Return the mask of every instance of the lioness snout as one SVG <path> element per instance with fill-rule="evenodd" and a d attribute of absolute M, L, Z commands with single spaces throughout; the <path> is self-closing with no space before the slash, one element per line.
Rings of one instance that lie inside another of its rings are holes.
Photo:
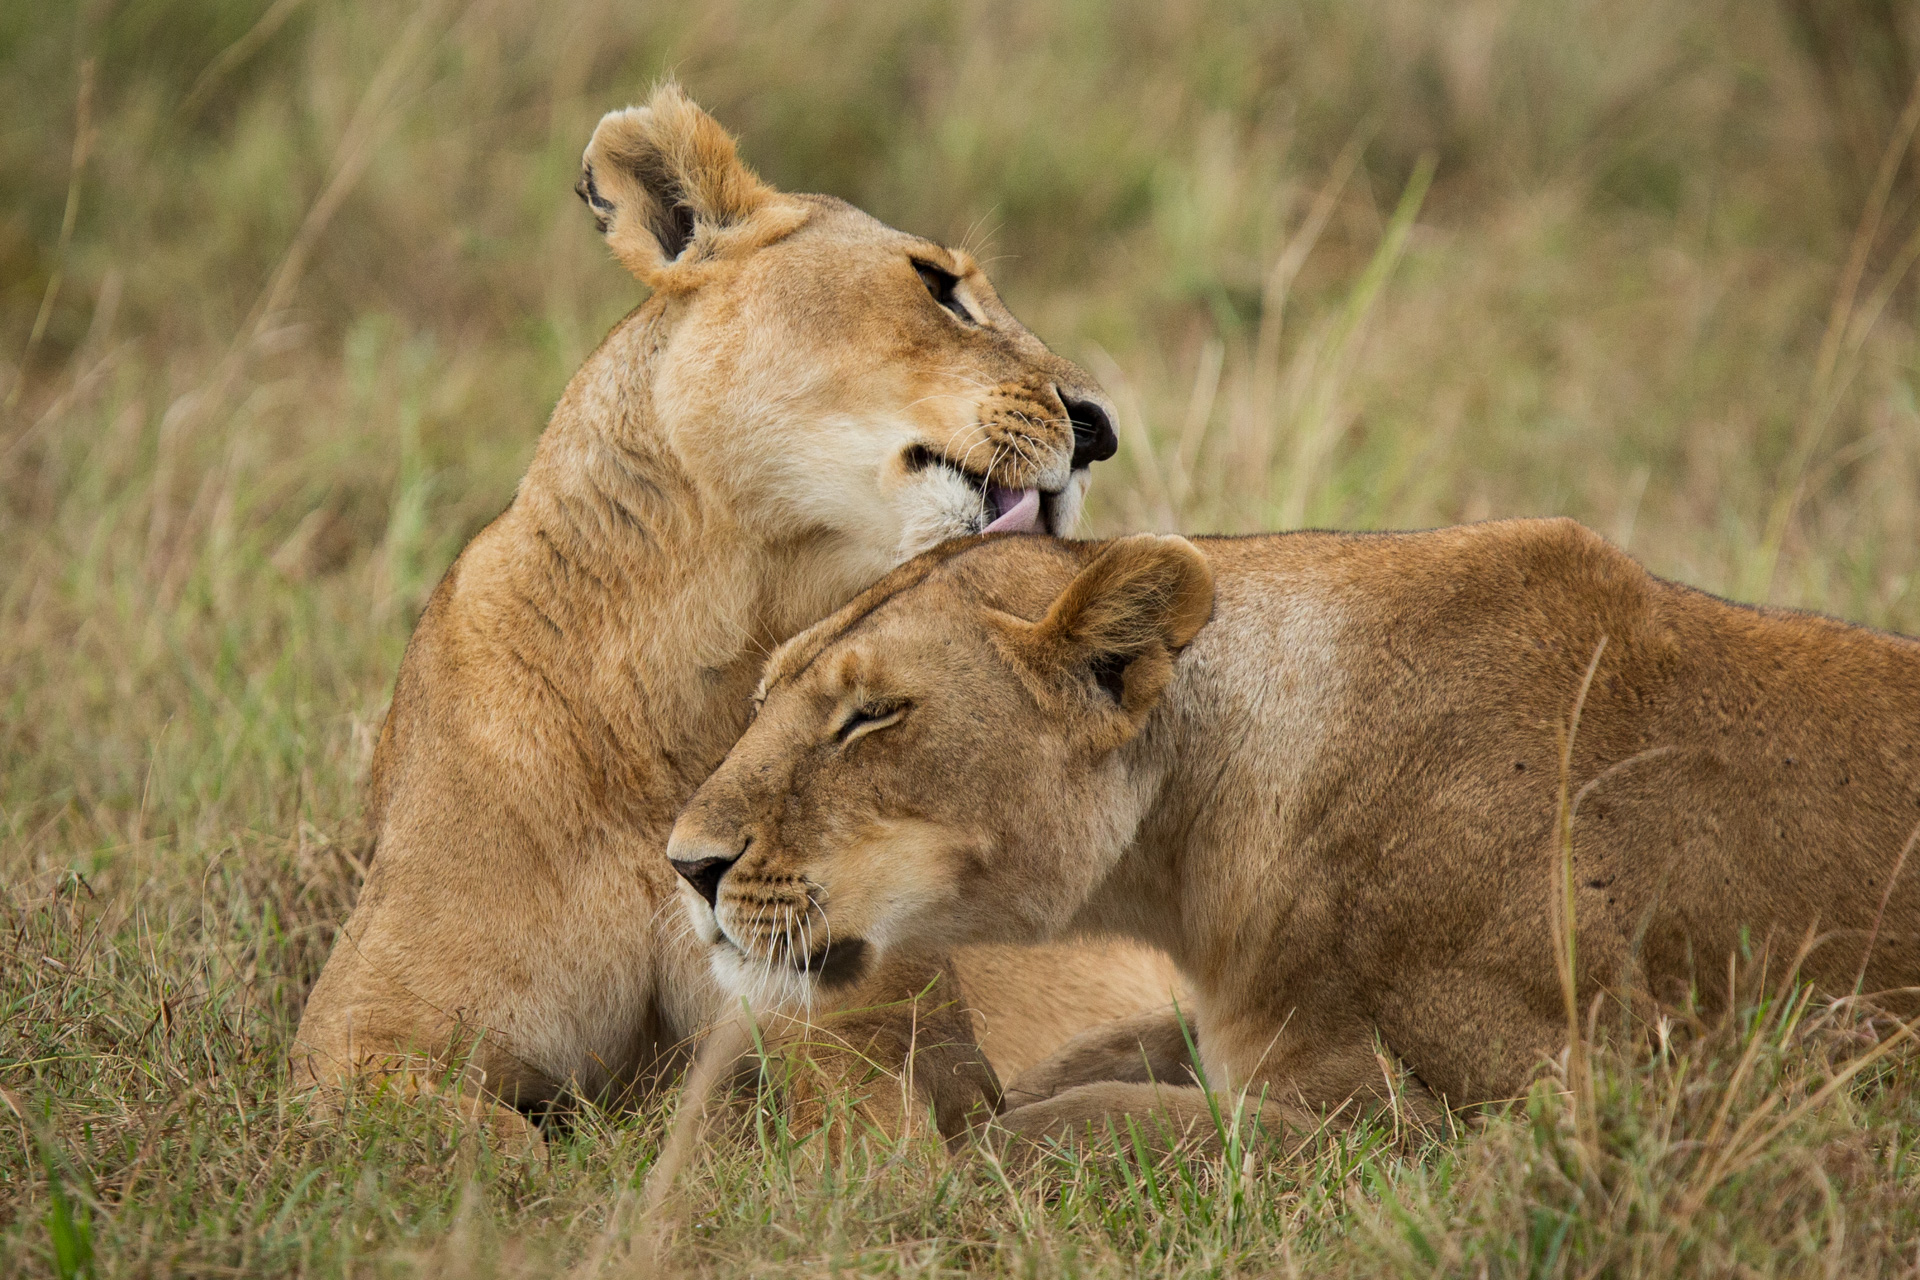
<path fill-rule="evenodd" d="M 738 860 L 739 855 L 698 837 L 683 839 L 677 836 L 669 841 L 668 856 L 675 871 L 700 894 L 710 907 L 717 907 L 717 895 L 721 879 Z"/>
<path fill-rule="evenodd" d="M 1111 414 L 1101 405 L 1093 401 L 1076 397 L 1061 389 L 1057 389 L 1072 426 L 1074 444 L 1071 462 L 1071 469 L 1081 469 L 1110 458 L 1117 452 L 1117 436 L 1113 426 Z"/>

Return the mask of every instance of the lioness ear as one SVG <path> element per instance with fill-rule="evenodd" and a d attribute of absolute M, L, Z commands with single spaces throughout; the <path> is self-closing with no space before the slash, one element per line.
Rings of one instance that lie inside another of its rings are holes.
<path fill-rule="evenodd" d="M 1184 537 L 1141 534 L 1114 541 L 1067 585 L 1039 623 L 1025 624 L 1006 618 L 1000 629 L 1006 649 L 1038 685 L 1057 690 L 1064 679 L 1093 695 L 1104 727 L 1095 726 L 1093 735 L 1103 747 L 1117 746 L 1135 733 L 1171 681 L 1173 657 L 1191 641 L 1212 614 L 1214 580 L 1207 560 Z"/>
<path fill-rule="evenodd" d="M 658 289 L 690 288 L 701 279 L 700 264 L 727 253 L 757 247 L 791 231 L 805 219 L 805 207 L 767 186 L 738 158 L 733 138 L 670 81 L 655 89 L 646 105 L 608 113 L 601 119 L 584 153 L 582 175 L 575 190 L 588 205 L 617 258 L 642 281 Z"/>

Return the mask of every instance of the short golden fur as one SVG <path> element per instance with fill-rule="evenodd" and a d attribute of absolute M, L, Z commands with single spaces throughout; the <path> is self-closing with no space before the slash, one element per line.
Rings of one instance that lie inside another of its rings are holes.
<path fill-rule="evenodd" d="M 470 1051 L 463 1079 L 525 1110 L 574 1091 L 601 1096 L 646 1084 L 712 1019 L 723 998 L 673 904 L 676 879 L 661 854 L 674 814 L 743 728 L 761 662 L 773 647 L 912 553 L 990 522 L 1006 495 L 1026 495 L 1026 520 L 1064 533 L 1076 519 L 1090 464 L 1113 452 L 1109 410 L 1097 385 L 1018 324 L 968 255 L 893 230 L 837 199 L 776 192 L 740 163 L 728 134 L 669 84 L 645 106 L 608 114 L 587 146 L 579 189 L 618 258 L 654 291 L 602 344 L 567 386 L 511 506 L 468 545 L 430 599 L 408 647 L 374 759 L 369 818 L 376 842 L 369 877 L 306 1008 L 293 1056 L 298 1081 L 331 1085 L 370 1071 L 417 1089 Z M 975 1027 L 927 1008 L 865 1015 L 858 1032 L 872 1045 L 950 1042 L 949 1070 L 919 1072 L 946 1118 L 997 1092 L 971 1041 L 976 1028 L 999 1068 L 1016 1072 L 1092 1021 L 1166 999 L 1166 960 L 1134 947 L 965 956 L 958 960 Z M 854 993 L 856 1006 L 912 995 L 940 969 L 917 958 Z M 478 1107 L 510 1130 L 514 1115 Z"/>
<path fill-rule="evenodd" d="M 774 656 L 757 720 L 679 819 L 668 853 L 733 850 L 713 911 L 690 904 L 721 970 L 740 988 L 804 999 L 808 989 L 755 920 L 811 911 L 813 931 L 882 959 L 890 947 L 1115 935 L 1167 949 L 1192 987 L 1200 1058 L 1211 1085 L 1264 1092 L 1281 1119 L 1382 1090 L 1382 1048 L 1413 1074 L 1415 1101 L 1475 1104 L 1514 1096 L 1566 1042 L 1566 1006 L 1552 948 L 1563 740 L 1595 654 L 1568 771 L 1580 1009 L 1601 989 L 1726 1003 L 1729 957 L 1767 952 L 1786 961 L 1813 939 L 1800 975 L 1830 995 L 1920 986 L 1920 642 L 1802 613 L 1737 606 L 1654 576 L 1573 521 L 1513 521 L 1403 535 L 1294 534 L 1230 539 L 1129 538 L 1102 546 L 1028 537 L 983 539 L 917 560 Z M 1200 1091 L 1179 1084 L 1185 1043 L 1164 1017 L 1096 1034 L 1009 1087 L 1015 1132 L 1057 1133 L 1106 1112 L 1158 1108 L 1210 1128 Z"/>

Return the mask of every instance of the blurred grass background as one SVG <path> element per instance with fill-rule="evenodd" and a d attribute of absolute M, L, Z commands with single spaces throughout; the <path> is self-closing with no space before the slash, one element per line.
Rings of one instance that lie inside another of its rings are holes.
<path fill-rule="evenodd" d="M 1576 515 L 1665 573 L 1707 588 L 1920 632 L 1920 290 L 1920 154 L 1912 146 L 1920 12 L 1895 0 L 1357 0 L 1120 2 L 727 0 L 667 7 L 596 0 L 78 0 L 0 7 L 0 859 L 9 935 L 0 966 L 0 1270 L 65 1274 L 516 1267 L 582 1257 L 651 1153 L 650 1127 L 612 1120 L 541 1169 L 486 1163 L 418 1116 L 345 1133 L 309 1122 L 279 1098 L 280 1054 L 357 881 L 359 785 L 412 617 L 456 550 L 506 502 L 565 378 L 642 291 L 611 262 L 570 190 L 592 122 L 671 72 L 741 138 L 747 158 L 779 185 L 841 195 L 898 226 L 975 248 L 1022 319 L 1101 377 L 1122 407 L 1122 454 L 1098 478 L 1089 530 L 1420 526 L 1526 513 Z M 1063 1271 L 1273 1269 L 1575 1275 L 1598 1261 L 1624 1274 L 1685 1259 L 1557 1224 L 1605 1219 L 1594 1190 L 1541 1190 L 1555 1100 L 1442 1153 L 1375 1134 L 1270 1192 L 1256 1226 L 1188 1227 L 1163 1204 L 1084 1223 L 1065 1201 L 989 1182 L 930 1208 L 877 1173 L 861 1185 L 893 1207 L 845 1216 L 850 1174 L 739 1172 L 740 1213 L 712 1229 L 706 1268 Z M 1857 1196 L 1759 1188 L 1650 1201 L 1638 1228 L 1696 1242 L 1690 1268 L 1875 1269 L 1911 1245 L 1908 1102 L 1889 1084 L 1806 1141 L 1860 1154 Z M 1816 1086 L 1830 1054 L 1786 1037 L 1773 1079 Z M 1752 1091 L 1700 1054 L 1701 1087 Z M 1622 1097 L 1647 1062 L 1619 1058 Z M 1456 1164 L 1479 1195 L 1446 1194 Z"/>

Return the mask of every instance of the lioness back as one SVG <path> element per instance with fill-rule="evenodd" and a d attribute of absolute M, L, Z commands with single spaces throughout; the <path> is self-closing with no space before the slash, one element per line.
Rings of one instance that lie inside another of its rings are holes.
<path fill-rule="evenodd" d="M 1920 878 L 1888 883 L 1920 821 L 1920 643 L 1798 611 L 1744 607 L 1659 578 L 1573 521 L 1538 521 L 1374 537 L 1308 536 L 1200 543 L 1218 583 L 1214 620 L 1189 653 L 1194 696 L 1261 723 L 1297 704 L 1271 696 L 1273 673 L 1308 670 L 1318 724 L 1288 726 L 1289 822 L 1323 870 L 1313 902 L 1391 953 L 1432 962 L 1475 937 L 1508 939 L 1512 987 L 1535 1009 L 1559 1010 L 1561 997 L 1546 947 L 1566 735 L 1578 946 L 1583 970 L 1600 981 L 1633 972 L 1653 981 L 1662 998 L 1725 999 L 1726 960 L 1769 945 L 1784 964 L 1813 931 L 1803 973 L 1831 991 L 1898 988 L 1920 977 Z M 1282 650 L 1306 627 L 1325 639 L 1324 663 Z M 1886 905 L 1871 959 L 1861 950 Z M 1262 749 L 1251 741 L 1232 757 L 1249 762 Z M 1375 998 L 1389 1022 L 1400 999 Z"/>

